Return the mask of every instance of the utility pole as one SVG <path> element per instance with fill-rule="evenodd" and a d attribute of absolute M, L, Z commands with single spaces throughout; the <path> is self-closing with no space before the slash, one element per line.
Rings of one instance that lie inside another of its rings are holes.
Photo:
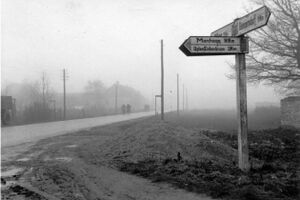
<path fill-rule="evenodd" d="M 186 98 L 186 109 L 188 112 L 188 98 L 187 87 L 186 90 L 185 94 Z"/>
<path fill-rule="evenodd" d="M 64 92 L 63 97 L 64 98 L 63 105 L 64 103 L 63 108 L 63 119 L 66 120 L 66 71 L 67 70 L 63 69 L 63 94 Z"/>
<path fill-rule="evenodd" d="M 157 114 L 157 107 L 156 94 L 155 97 L 155 117 Z"/>
<path fill-rule="evenodd" d="M 119 82 L 117 81 L 115 85 L 115 113 L 119 112 L 118 111 L 118 88 Z"/>
<path fill-rule="evenodd" d="M 163 40 L 161 40 L 161 120 L 164 120 L 164 67 L 163 52 Z"/>
<path fill-rule="evenodd" d="M 177 116 L 179 116 L 179 74 L 177 74 Z"/>
<path fill-rule="evenodd" d="M 182 94 L 183 92 L 182 100 L 183 100 L 182 105 L 182 109 L 184 112 L 185 106 L 184 102 L 185 103 L 184 101 L 185 97 L 184 90 L 184 83 L 182 86 Z"/>
<path fill-rule="evenodd" d="M 45 72 L 43 72 L 42 75 L 42 89 L 43 103 L 43 109 L 47 108 L 46 107 L 46 102 L 45 93 L 46 87 Z"/>

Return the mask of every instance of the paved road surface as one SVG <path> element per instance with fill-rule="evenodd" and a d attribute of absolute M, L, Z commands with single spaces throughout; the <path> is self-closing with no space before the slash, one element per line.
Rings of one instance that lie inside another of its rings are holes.
<path fill-rule="evenodd" d="M 42 139 L 53 136 L 59 135 L 78 130 L 112 123 L 117 122 L 148 116 L 154 115 L 154 112 L 142 112 L 140 113 L 132 113 L 128 115 L 119 115 L 107 116 L 92 118 L 80 119 L 63 121 L 55 122 L 43 123 L 27 125 L 7 127 L 1 127 L 1 143 L 2 147 L 7 147 L 29 142 L 35 142 Z"/>

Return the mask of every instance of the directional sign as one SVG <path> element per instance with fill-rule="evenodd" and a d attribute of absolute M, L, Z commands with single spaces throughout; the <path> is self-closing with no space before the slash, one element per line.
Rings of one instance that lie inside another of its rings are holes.
<path fill-rule="evenodd" d="M 243 35 L 247 33 L 263 26 L 267 24 L 268 21 L 271 14 L 269 10 L 266 6 L 264 6 L 242 17 L 237 19 L 233 22 L 211 33 L 211 36 L 238 36 Z"/>
<path fill-rule="evenodd" d="M 211 33 L 211 36 L 233 36 L 232 34 L 232 30 L 233 22 L 229 24 L 224 26 L 224 27 L 221 28 Z"/>
<path fill-rule="evenodd" d="M 222 37 L 200 36 L 192 36 L 185 40 L 184 42 L 179 48 L 185 55 L 190 56 L 212 55 L 228 55 L 242 53 L 246 53 L 247 49 L 247 47 L 243 44 L 247 43 L 248 39 L 246 42 L 241 42 L 245 40 L 239 37 Z"/>

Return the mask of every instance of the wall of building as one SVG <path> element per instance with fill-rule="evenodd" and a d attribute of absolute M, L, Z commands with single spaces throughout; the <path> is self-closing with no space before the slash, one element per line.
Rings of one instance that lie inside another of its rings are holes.
<path fill-rule="evenodd" d="M 300 128 L 300 96 L 290 96 L 292 97 L 288 97 L 281 100 L 281 125 L 284 125 L 293 126 L 297 128 Z"/>

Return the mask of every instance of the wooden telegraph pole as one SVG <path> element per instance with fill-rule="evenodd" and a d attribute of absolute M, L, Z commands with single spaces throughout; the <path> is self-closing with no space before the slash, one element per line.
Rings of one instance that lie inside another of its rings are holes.
<path fill-rule="evenodd" d="M 63 69 L 63 119 L 66 120 L 66 71 L 67 70 Z"/>
<path fill-rule="evenodd" d="M 117 115 L 118 111 L 118 88 L 119 82 L 117 81 L 115 85 L 115 112 Z"/>
<path fill-rule="evenodd" d="M 157 105 L 156 94 L 155 97 L 155 117 L 157 114 Z"/>
<path fill-rule="evenodd" d="M 239 168 L 244 171 L 249 171 L 250 167 L 249 162 L 249 158 L 248 141 L 247 137 L 248 131 L 247 106 L 247 93 L 246 70 L 245 53 L 248 53 L 249 43 L 248 39 L 244 37 L 245 34 L 256 29 L 266 25 L 271 14 L 269 10 L 266 6 L 264 6 L 242 17 L 235 20 L 231 23 L 211 33 L 211 36 L 190 36 L 179 48 L 185 55 L 190 56 L 220 55 L 235 55 L 236 65 L 236 83 L 237 105 L 238 131 L 238 152 Z"/>
<path fill-rule="evenodd" d="M 163 53 L 163 40 L 161 40 L 161 120 L 164 120 L 164 68 Z"/>
<path fill-rule="evenodd" d="M 179 74 L 177 74 L 177 116 L 179 116 Z"/>
<path fill-rule="evenodd" d="M 185 96 L 184 89 L 184 83 L 182 86 L 182 96 L 183 94 L 182 99 L 182 110 L 183 112 L 185 108 L 185 104 L 184 100 Z"/>
<path fill-rule="evenodd" d="M 188 110 L 188 98 L 187 87 L 186 90 L 185 94 L 186 98 L 186 107 L 185 105 L 187 112 Z"/>

